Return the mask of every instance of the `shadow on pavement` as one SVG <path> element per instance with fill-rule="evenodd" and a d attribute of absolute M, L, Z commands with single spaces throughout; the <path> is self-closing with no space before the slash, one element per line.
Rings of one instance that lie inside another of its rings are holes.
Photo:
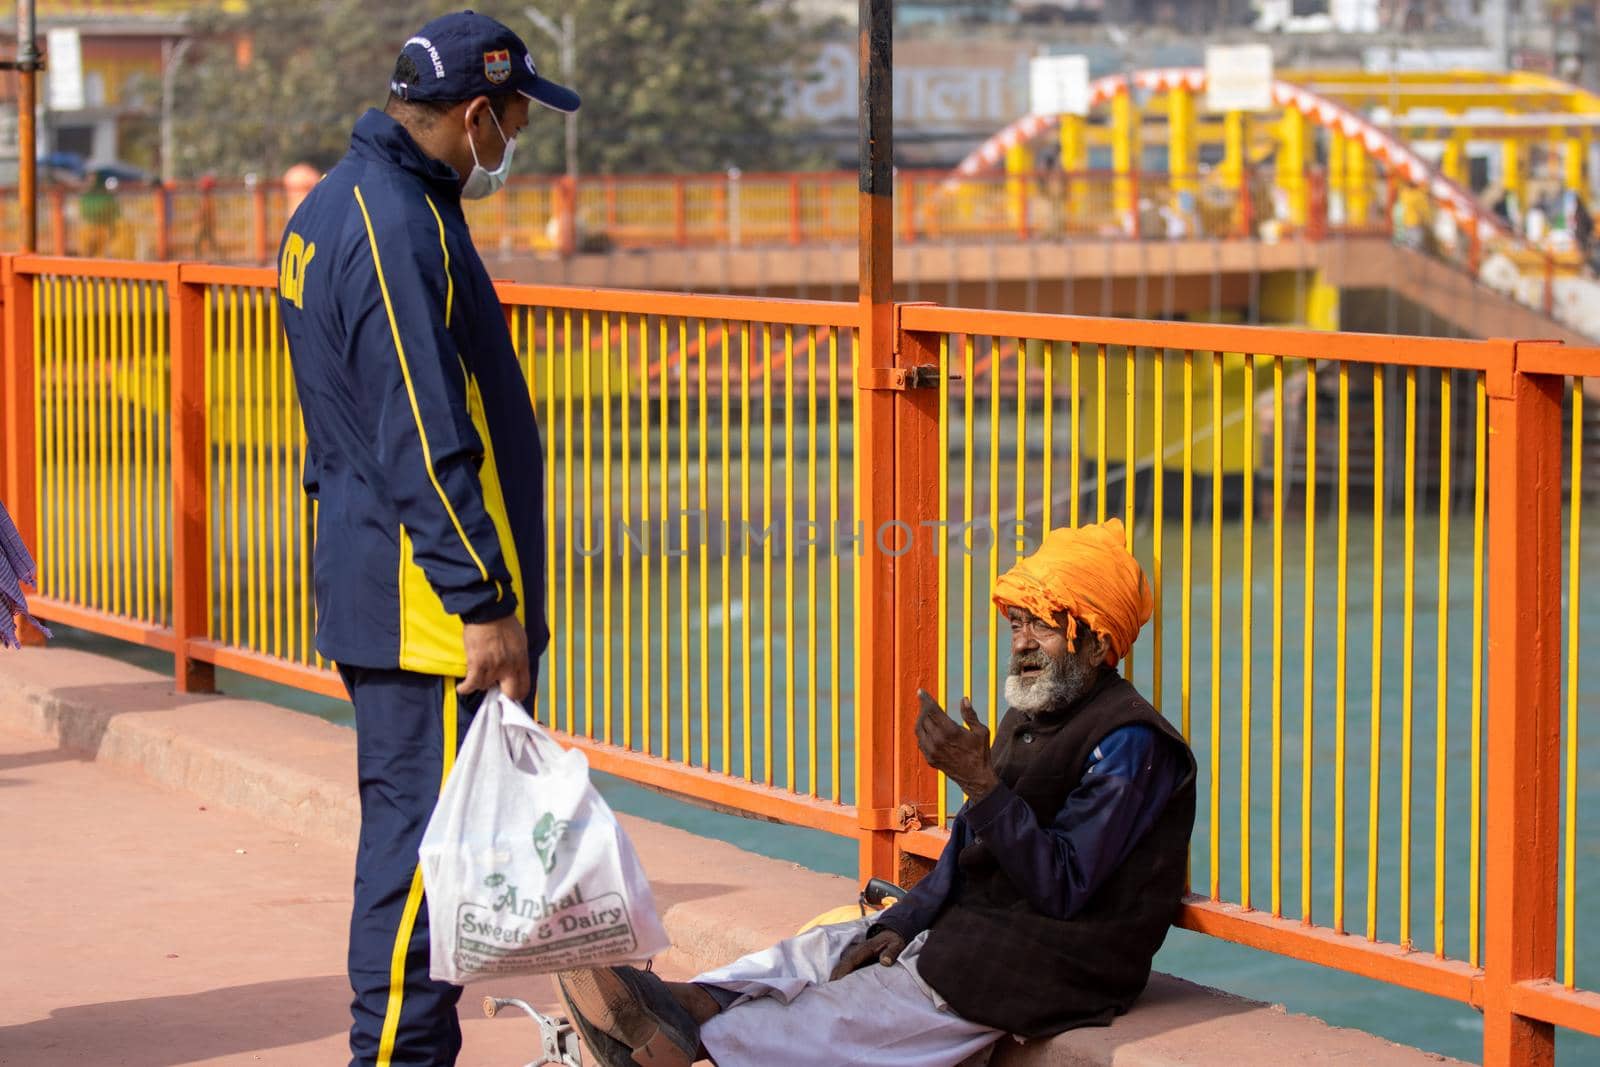
<path fill-rule="evenodd" d="M 343 974 L 260 983 L 188 994 L 67 1007 L 54 1010 L 49 1018 L 0 1028 L 0 1062 L 40 1066 L 115 1063 L 122 1067 L 173 1067 L 223 1056 L 291 1046 L 345 1032 L 348 1026 L 349 984 Z"/>

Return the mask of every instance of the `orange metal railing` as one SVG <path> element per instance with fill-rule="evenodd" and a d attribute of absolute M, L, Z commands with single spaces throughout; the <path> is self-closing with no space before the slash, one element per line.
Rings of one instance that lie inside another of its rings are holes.
<path fill-rule="evenodd" d="M 860 305 L 509 286 L 500 289 L 547 441 L 551 646 L 541 673 L 538 714 L 604 769 L 714 804 L 894 846 L 868 873 L 898 878 L 939 851 L 957 795 L 918 766 L 911 730 L 919 685 L 996 711 L 1003 661 L 986 603 L 993 576 L 1050 525 L 1121 514 L 1157 589 L 1158 613 L 1133 656 L 1133 678 L 1189 735 L 1201 763 L 1201 798 L 1184 926 L 1482 1008 L 1485 1063 L 1548 1063 L 1556 1025 L 1600 1035 L 1600 998 L 1582 952 L 1589 826 L 1582 737 L 1585 491 L 1597 351 L 1519 341 L 1452 341 L 977 311 L 911 304 L 895 307 L 893 367 L 871 366 L 857 345 Z M 304 442 L 266 269 L 2 257 L 4 497 L 42 563 L 39 615 L 171 651 L 183 689 L 209 688 L 213 665 L 340 696 L 337 679 L 313 652 L 308 562 L 315 521 L 296 485 Z M 888 699 L 855 702 L 863 660 L 871 655 Z M 930 530 L 986 519 L 986 539 L 963 532 L 929 551 Z M 816 528 L 829 536 L 780 544 L 750 530 Z M 882 513 L 880 529 L 856 530 L 855 516 Z"/>

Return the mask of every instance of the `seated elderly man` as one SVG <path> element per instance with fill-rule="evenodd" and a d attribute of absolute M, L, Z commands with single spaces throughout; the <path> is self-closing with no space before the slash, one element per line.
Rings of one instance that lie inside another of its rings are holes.
<path fill-rule="evenodd" d="M 819 927 L 682 984 L 631 968 L 570 971 L 559 976 L 563 999 L 592 1056 L 608 1067 L 633 1064 L 679 1067 L 705 1057 L 721 1067 L 808 1065 L 948 1067 L 982 1051 L 1004 1034 L 1040 1039 L 1074 1027 L 1107 1024 L 1136 1001 L 1179 905 L 1195 808 L 1195 761 L 1181 735 L 1114 670 L 1151 614 L 1154 598 L 1116 520 L 1101 525 L 1053 531 L 1039 550 L 1000 579 L 993 598 L 1011 625 L 1011 665 L 1004 692 L 1010 706 L 993 743 L 969 700 L 963 700 L 959 726 L 924 691 L 915 730 L 928 764 L 946 773 L 968 795 L 937 866 L 899 902 L 873 919 Z"/>

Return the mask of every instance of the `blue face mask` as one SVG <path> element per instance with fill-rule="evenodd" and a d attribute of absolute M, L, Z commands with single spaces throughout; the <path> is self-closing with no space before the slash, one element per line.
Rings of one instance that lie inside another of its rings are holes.
<path fill-rule="evenodd" d="M 475 144 L 469 134 L 469 148 L 472 154 L 474 165 L 461 191 L 462 198 L 472 200 L 486 198 L 503 187 L 509 174 L 515 147 L 515 139 L 506 137 L 491 108 L 488 112 L 504 144 L 503 158 L 498 167 L 491 171 L 482 167 L 478 160 Z"/>

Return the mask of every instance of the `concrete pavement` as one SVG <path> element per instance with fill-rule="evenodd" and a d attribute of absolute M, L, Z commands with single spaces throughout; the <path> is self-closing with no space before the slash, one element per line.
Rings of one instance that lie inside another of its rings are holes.
<path fill-rule="evenodd" d="M 168 679 L 113 660 L 59 648 L 0 656 L 0 857 L 0 1065 L 162 1067 L 193 1064 L 331 1064 L 344 1062 L 347 991 L 343 960 L 356 818 L 353 733 L 309 716 L 227 696 L 177 697 Z M 1134 1011 L 1109 1028 L 1077 1031 L 1025 1047 L 1004 1041 L 994 1066 L 1211 1064 L 1438 1063 L 1440 1058 L 1159 975 Z M 657 962 L 664 975 L 682 978 L 778 940 L 811 916 L 854 898 L 854 885 L 655 823 L 622 816 L 652 883 L 674 948 Z M 507 1067 L 533 1058 L 536 1031 L 520 1017 L 480 1018 L 475 986 L 464 997 L 465 1067 Z M 493 983 L 493 990 L 553 1004 L 547 978 Z"/>

